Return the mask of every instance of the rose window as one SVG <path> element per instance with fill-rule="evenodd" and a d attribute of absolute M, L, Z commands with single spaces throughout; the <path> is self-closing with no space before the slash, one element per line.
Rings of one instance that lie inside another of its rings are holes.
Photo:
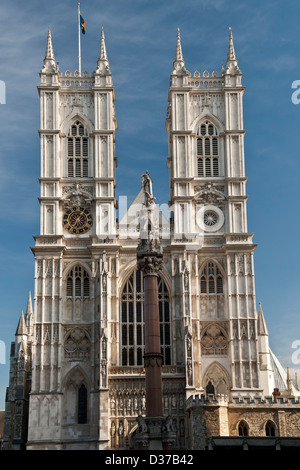
<path fill-rule="evenodd" d="M 218 217 L 216 213 L 212 211 L 209 211 L 204 214 L 204 221 L 205 225 L 210 226 L 212 226 L 216 224 L 218 220 Z"/>

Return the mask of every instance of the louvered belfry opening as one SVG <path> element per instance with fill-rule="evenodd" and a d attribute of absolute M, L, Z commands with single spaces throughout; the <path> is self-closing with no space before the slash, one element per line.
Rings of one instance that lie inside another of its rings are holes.
<path fill-rule="evenodd" d="M 89 152 L 89 148 L 88 133 L 86 129 L 81 123 L 80 121 L 76 121 L 72 126 L 68 134 L 68 177 L 76 177 L 85 178 L 89 176 L 88 163 Z"/>

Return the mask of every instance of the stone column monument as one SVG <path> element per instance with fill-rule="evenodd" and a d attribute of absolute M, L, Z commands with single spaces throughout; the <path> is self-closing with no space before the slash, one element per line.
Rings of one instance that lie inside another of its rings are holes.
<path fill-rule="evenodd" d="M 142 183 L 144 192 L 144 203 L 140 221 L 140 240 L 137 249 L 137 256 L 138 268 L 143 272 L 144 284 L 144 312 L 145 334 L 145 353 L 144 358 L 146 398 L 146 417 L 138 416 L 138 429 L 136 435 L 136 444 L 138 449 L 153 450 L 172 449 L 175 441 L 175 434 L 171 428 L 171 418 L 163 416 L 162 391 L 162 358 L 160 344 L 159 306 L 158 299 L 158 285 L 157 278 L 162 267 L 162 249 L 159 239 L 159 229 L 157 213 L 158 209 L 154 202 L 152 190 L 152 181 L 147 171 L 142 175 L 143 179 Z"/>

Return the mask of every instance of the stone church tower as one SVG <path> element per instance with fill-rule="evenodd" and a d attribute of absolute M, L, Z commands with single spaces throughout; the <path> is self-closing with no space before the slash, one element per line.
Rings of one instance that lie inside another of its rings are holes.
<path fill-rule="evenodd" d="M 259 369 L 259 358 L 253 256 L 256 245 L 252 242 L 253 233 L 248 233 L 246 206 L 247 200 L 244 155 L 243 98 L 242 74 L 238 66 L 233 43 L 231 30 L 226 64 L 220 75 L 216 72 L 209 74 L 206 70 L 201 77 L 198 71 L 193 76 L 186 70 L 178 32 L 176 53 L 171 80 L 167 126 L 169 137 L 170 200 L 175 212 L 175 233 L 185 235 L 186 242 L 184 247 L 181 240 L 172 244 L 173 255 L 186 277 L 185 303 L 179 290 L 178 309 L 184 312 L 183 318 L 187 344 L 191 343 L 186 352 L 186 360 L 190 367 L 187 382 L 193 394 L 195 390 L 226 394 L 235 390 L 244 395 L 250 392 L 263 393 L 262 380 L 266 383 L 268 393 L 272 393 L 274 386 L 264 377 L 269 371 Z"/>
<path fill-rule="evenodd" d="M 50 29 L 39 88 L 41 116 L 40 125 L 41 155 L 40 234 L 34 237 L 35 276 L 34 315 L 25 323 L 23 319 L 16 333 L 16 344 L 21 344 L 28 357 L 26 363 L 27 381 L 19 382 L 27 408 L 20 416 L 27 434 L 17 437 L 15 384 L 17 379 L 11 372 L 7 393 L 4 444 L 8 448 L 47 449 L 120 449 L 133 448 L 138 416 L 145 414 L 143 275 L 137 268 L 137 245 L 143 228 L 142 217 L 145 191 L 141 191 L 117 223 L 115 134 L 117 127 L 114 105 L 115 95 L 103 30 L 96 70 L 92 73 L 61 73 L 55 59 Z M 178 449 L 206 448 L 210 436 L 237 436 L 246 431 L 253 435 L 263 435 L 265 429 L 272 429 L 276 435 L 284 435 L 288 420 L 282 425 L 282 409 L 270 397 L 268 427 L 264 423 L 254 431 L 250 423 L 265 419 L 261 403 L 275 391 L 283 396 L 300 394 L 269 349 L 268 334 L 261 306 L 257 314 L 253 255 L 256 247 L 247 228 L 247 203 L 244 155 L 243 96 L 242 73 L 239 68 L 230 31 L 227 59 L 221 72 L 191 73 L 185 68 L 179 30 L 171 77 L 166 125 L 169 147 L 168 159 L 170 196 L 169 219 L 156 203 L 156 216 L 160 224 L 159 235 L 163 252 L 163 266 L 158 281 L 163 393 L 162 402 L 164 416 L 171 416 Z M 19 347 L 12 349 L 12 364 L 19 364 Z M 248 416 L 247 405 L 249 397 L 255 401 Z M 29 379 L 31 384 L 30 391 L 24 388 Z"/>

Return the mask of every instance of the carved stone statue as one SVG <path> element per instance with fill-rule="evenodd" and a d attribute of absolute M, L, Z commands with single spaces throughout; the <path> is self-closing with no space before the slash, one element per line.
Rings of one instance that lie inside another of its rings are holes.
<path fill-rule="evenodd" d="M 144 173 L 141 175 L 143 179 L 142 182 L 142 186 L 144 193 L 145 199 L 145 203 L 146 207 L 148 207 L 152 204 L 153 204 L 155 198 L 153 197 L 152 184 L 152 180 L 147 170 L 146 173 Z"/>

